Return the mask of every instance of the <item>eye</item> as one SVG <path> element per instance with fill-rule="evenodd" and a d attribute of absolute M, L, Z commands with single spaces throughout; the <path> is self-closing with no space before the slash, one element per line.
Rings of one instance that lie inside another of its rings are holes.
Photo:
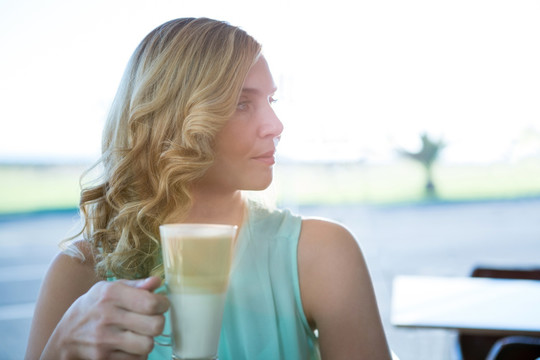
<path fill-rule="evenodd" d="M 247 110 L 249 103 L 246 101 L 243 101 L 239 102 L 237 106 L 237 110 L 243 111 Z"/>
<path fill-rule="evenodd" d="M 272 105 L 273 105 L 278 102 L 278 99 L 273 96 L 272 95 L 269 99 L 269 103 Z"/>

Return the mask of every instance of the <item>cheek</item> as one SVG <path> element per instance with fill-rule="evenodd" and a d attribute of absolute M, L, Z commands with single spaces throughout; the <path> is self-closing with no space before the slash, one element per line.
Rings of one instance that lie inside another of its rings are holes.
<path fill-rule="evenodd" d="M 229 158 L 231 160 L 238 157 L 239 159 L 248 157 L 254 145 L 253 136 L 250 136 L 249 129 L 245 128 L 243 129 L 237 126 L 235 127 L 225 127 L 216 139 L 216 155 L 219 157 Z"/>
<path fill-rule="evenodd" d="M 221 142 L 216 144 L 216 159 L 224 160 L 228 162 L 236 160 L 241 158 L 246 152 L 240 141 L 233 141 L 229 142 Z"/>

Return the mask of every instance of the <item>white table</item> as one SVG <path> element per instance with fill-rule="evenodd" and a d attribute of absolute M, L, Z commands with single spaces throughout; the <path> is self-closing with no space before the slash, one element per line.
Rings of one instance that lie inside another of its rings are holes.
<path fill-rule="evenodd" d="M 532 280 L 517 280 L 463 277 L 398 276 L 394 279 L 393 286 L 391 316 L 391 324 L 400 327 L 453 329 L 466 333 L 512 335 L 510 334 L 540 335 L 540 281 Z"/>

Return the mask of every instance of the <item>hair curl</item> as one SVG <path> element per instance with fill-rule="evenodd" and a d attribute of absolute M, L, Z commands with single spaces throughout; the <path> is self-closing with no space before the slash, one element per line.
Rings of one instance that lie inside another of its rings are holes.
<path fill-rule="evenodd" d="M 234 113 L 244 80 L 260 53 L 261 47 L 254 39 L 242 30 L 227 23 L 205 18 L 184 18 L 170 21 L 158 27 L 146 36 L 136 49 L 129 62 L 112 105 L 103 133 L 102 156 L 95 166 L 102 165 L 103 173 L 97 184 L 82 186 L 80 207 L 84 220 L 83 234 L 86 241 L 90 242 L 95 258 L 97 276 L 113 276 L 120 278 L 139 278 L 163 273 L 160 254 L 159 225 L 171 218 L 183 218 L 191 206 L 190 185 L 204 174 L 213 162 L 213 145 L 216 134 Z"/>

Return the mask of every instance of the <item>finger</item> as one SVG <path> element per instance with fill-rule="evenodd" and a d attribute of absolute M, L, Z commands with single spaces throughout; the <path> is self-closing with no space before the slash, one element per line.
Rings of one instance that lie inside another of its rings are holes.
<path fill-rule="evenodd" d="M 150 336 L 153 337 L 162 334 L 165 323 L 165 317 L 162 315 L 144 315 L 129 311 L 123 311 L 116 312 L 115 317 L 112 321 L 115 325 L 117 327 L 123 330 L 128 330 L 140 335 Z"/>
<path fill-rule="evenodd" d="M 139 355 L 129 354 L 122 351 L 113 351 L 108 355 L 107 359 L 110 360 L 146 360 L 147 356 L 145 355 Z"/>
<path fill-rule="evenodd" d="M 106 288 L 107 293 L 104 297 L 110 298 L 117 307 L 142 314 L 149 315 L 156 315 L 161 314 L 168 310 L 169 306 L 169 301 L 165 295 L 152 293 L 146 290 L 134 287 L 128 284 L 124 281 L 120 280 Z"/>
<path fill-rule="evenodd" d="M 152 350 L 154 346 L 154 340 L 152 336 L 146 336 L 135 333 L 131 331 L 122 331 L 118 336 L 120 337 L 120 341 L 117 343 L 118 345 L 116 348 L 117 351 L 125 352 L 127 354 L 142 356 L 148 355 Z"/>
<path fill-rule="evenodd" d="M 162 282 L 161 278 L 154 276 L 147 278 L 142 282 L 137 285 L 138 288 L 144 289 L 149 291 L 152 292 L 157 289 L 161 286 Z"/>
<path fill-rule="evenodd" d="M 119 282 L 123 283 L 129 286 L 131 286 L 137 288 L 144 289 L 149 291 L 153 291 L 161 286 L 162 281 L 160 277 L 154 276 L 152 276 L 144 279 L 134 280 L 119 280 Z"/>

